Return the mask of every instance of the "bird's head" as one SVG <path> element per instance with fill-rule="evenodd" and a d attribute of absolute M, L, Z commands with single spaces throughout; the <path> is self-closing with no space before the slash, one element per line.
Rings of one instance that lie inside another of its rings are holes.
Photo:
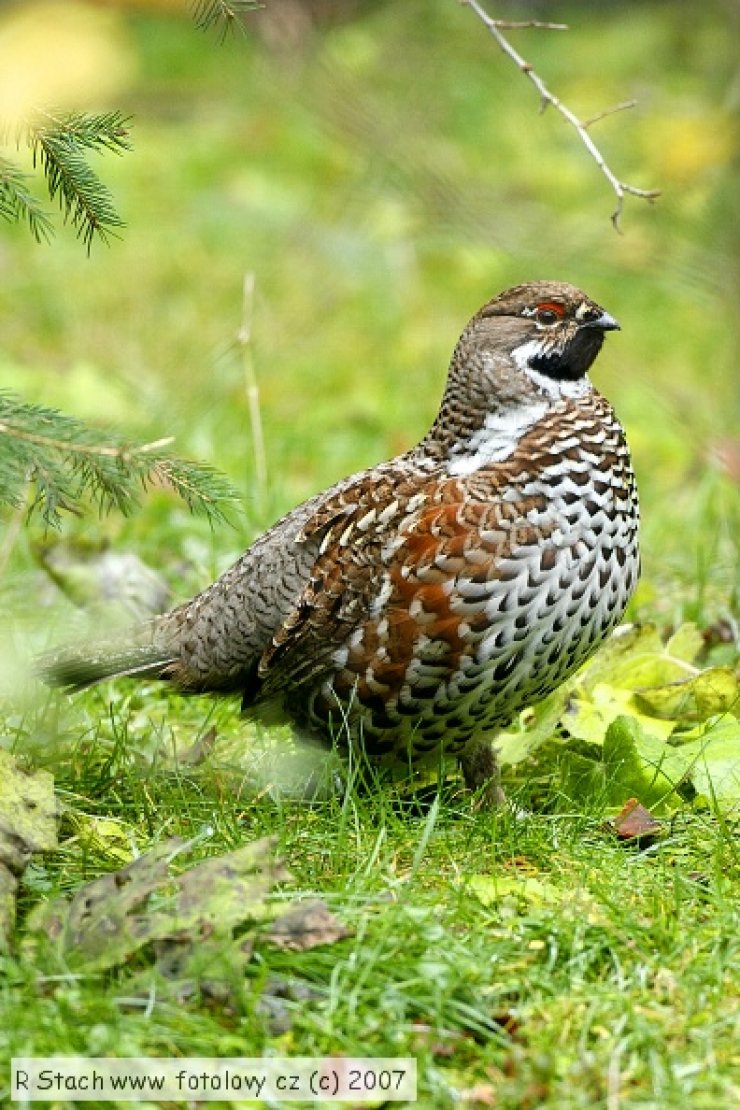
<path fill-rule="evenodd" d="M 619 328 L 616 320 L 575 286 L 560 282 L 533 282 L 508 289 L 484 305 L 464 329 L 453 354 L 440 410 L 428 436 L 422 442 L 422 452 L 432 458 L 465 456 L 455 473 L 464 473 L 485 459 L 505 458 L 519 434 L 542 418 L 551 407 L 565 401 L 580 404 L 594 394 L 587 373 L 602 345 L 605 332 Z"/>
<path fill-rule="evenodd" d="M 606 331 L 618 329 L 619 325 L 613 317 L 576 287 L 566 283 L 542 281 L 521 285 L 505 291 L 485 305 L 474 317 L 467 330 L 469 338 L 480 352 L 490 348 L 495 357 L 504 355 L 527 377 L 539 384 L 575 382 L 584 377 L 600 350 Z"/>

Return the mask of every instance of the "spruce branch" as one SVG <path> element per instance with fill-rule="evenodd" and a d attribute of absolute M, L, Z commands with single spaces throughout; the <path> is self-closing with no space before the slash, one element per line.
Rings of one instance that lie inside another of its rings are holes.
<path fill-rule="evenodd" d="M 12 223 L 26 221 L 32 234 L 37 241 L 48 241 L 53 233 L 52 222 L 47 212 L 25 186 L 29 176 L 24 173 L 12 162 L 0 155 L 0 217 Z"/>
<path fill-rule="evenodd" d="M 533 84 L 538 92 L 542 112 L 550 104 L 576 132 L 600 171 L 605 176 L 617 199 L 617 204 L 611 215 L 611 220 L 615 230 L 620 231 L 620 222 L 626 196 L 630 195 L 652 202 L 660 195 L 660 190 L 647 190 L 632 185 L 622 180 L 613 172 L 602 153 L 589 134 L 589 128 L 595 123 L 616 112 L 634 107 L 636 101 L 627 101 L 597 114 L 584 122 L 556 96 L 549 89 L 534 69 L 511 44 L 502 32 L 507 29 L 516 29 L 528 27 L 549 30 L 568 30 L 568 25 L 542 22 L 535 20 L 517 23 L 492 19 L 477 0 L 460 0 L 472 10 L 488 29 L 502 51 Z"/>
<path fill-rule="evenodd" d="M 21 505 L 32 488 L 31 511 L 39 511 L 47 524 L 58 526 L 61 512 L 81 513 L 85 501 L 92 501 L 101 513 L 114 508 L 126 514 L 136 506 L 142 491 L 156 485 L 168 487 L 181 497 L 192 511 L 200 511 L 213 520 L 224 517 L 223 503 L 237 500 L 237 493 L 225 478 L 208 466 L 183 460 L 168 453 L 172 437 L 145 444 L 133 444 L 112 433 L 103 434 L 77 419 L 50 408 L 28 404 L 7 393 L 0 393 L 0 506 L 16 507 Z"/>
<path fill-rule="evenodd" d="M 191 0 L 191 10 L 197 27 L 202 30 L 207 31 L 214 27 L 220 28 L 220 37 L 222 41 L 232 29 L 242 26 L 242 19 L 244 15 L 260 9 L 263 5 L 257 0 Z"/>
<path fill-rule="evenodd" d="M 126 121 L 117 111 L 100 115 L 85 115 L 74 113 L 60 118 L 45 112 L 29 124 L 28 142 L 32 149 L 34 165 L 40 162 L 47 181 L 50 199 L 58 198 L 65 221 L 69 220 L 89 251 L 95 234 L 104 242 L 124 224 L 114 207 L 111 195 L 87 162 L 82 152 L 106 150 L 118 153 L 130 148 Z"/>
<path fill-rule="evenodd" d="M 50 198 L 58 201 L 64 220 L 70 222 L 89 251 L 95 235 L 105 242 L 124 224 L 116 210 L 110 193 L 90 166 L 86 156 L 88 152 L 99 153 L 106 151 L 119 154 L 131 148 L 129 137 L 129 121 L 120 112 L 56 114 L 41 110 L 32 117 L 16 125 L 0 124 L 0 142 L 30 147 L 34 167 L 40 166 L 45 177 Z M 28 177 L 8 158 L 0 158 L 0 215 L 11 221 L 26 219 L 36 239 L 48 239 L 53 230 L 49 215 L 27 188 Z"/>

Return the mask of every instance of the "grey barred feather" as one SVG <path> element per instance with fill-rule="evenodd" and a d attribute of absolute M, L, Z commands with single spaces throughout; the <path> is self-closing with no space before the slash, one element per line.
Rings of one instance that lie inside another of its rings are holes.
<path fill-rule="evenodd" d="M 71 692 L 80 691 L 108 678 L 117 677 L 160 678 L 165 667 L 175 661 L 155 645 L 147 647 L 125 647 L 118 649 L 113 642 L 105 642 L 91 652 L 91 648 L 68 649 L 59 654 L 52 653 L 39 660 L 36 671 L 45 682 Z"/>

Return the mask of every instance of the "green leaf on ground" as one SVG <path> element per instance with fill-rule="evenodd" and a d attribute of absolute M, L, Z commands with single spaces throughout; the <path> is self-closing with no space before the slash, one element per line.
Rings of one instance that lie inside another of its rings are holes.
<path fill-rule="evenodd" d="M 529 905 L 554 905 L 570 898 L 571 892 L 563 889 L 546 879 L 530 875 L 521 876 L 480 874 L 469 876 L 466 885 L 485 906 L 498 906 L 508 900 Z"/>
<path fill-rule="evenodd" d="M 640 721 L 633 717 L 624 715 L 616 718 L 607 729 L 600 759 L 566 751 L 563 756 L 563 789 L 570 798 L 581 804 L 600 797 L 610 806 L 621 806 L 627 798 L 636 797 L 647 807 L 661 811 L 682 804 L 682 798 L 676 791 L 684 776 L 690 762 L 659 739 L 645 731 Z"/>
<path fill-rule="evenodd" d="M 67 852 L 78 845 L 88 855 L 92 854 L 122 865 L 131 861 L 136 834 L 135 829 L 114 818 L 92 815 L 69 808 L 63 814 L 64 828 L 73 834 L 65 840 L 64 848 Z"/>
<path fill-rule="evenodd" d="M 693 664 L 704 647 L 704 637 L 695 624 L 689 622 L 680 626 L 668 640 L 665 647 L 665 652 L 667 656 Z"/>
<path fill-rule="evenodd" d="M 734 717 L 726 714 L 709 720 L 689 734 L 695 737 L 674 750 L 690 762 L 691 781 L 698 794 L 726 812 L 737 814 L 740 810 L 740 722 Z"/>
<path fill-rule="evenodd" d="M 695 624 L 684 624 L 664 644 L 654 626 L 633 627 L 618 631 L 572 680 L 538 706 L 521 714 L 516 726 L 496 738 L 500 763 L 519 764 L 541 745 L 555 736 L 567 745 L 569 736 L 575 743 L 563 752 L 561 763 L 564 794 L 580 803 L 597 798 L 617 807 L 634 794 L 645 804 L 671 809 L 683 803 L 687 783 L 720 806 L 732 805 L 736 789 L 733 756 L 730 742 L 720 755 L 718 746 L 688 747 L 687 741 L 705 737 L 705 731 L 687 733 L 687 725 L 708 721 L 722 714 L 737 714 L 740 709 L 740 681 L 730 665 L 701 670 L 695 665 L 705 641 Z M 603 748 L 599 755 L 579 750 L 582 744 Z M 721 775 L 721 786 L 714 791 L 710 789 L 713 775 Z"/>
<path fill-rule="evenodd" d="M 643 712 L 662 719 L 701 721 L 713 715 L 735 711 L 740 707 L 740 693 L 738 679 L 731 667 L 715 667 L 688 678 L 667 684 L 639 690 L 634 694 L 635 702 Z"/>
<path fill-rule="evenodd" d="M 567 701 L 569 684 L 565 684 L 540 703 L 520 714 L 515 727 L 497 734 L 495 744 L 499 765 L 513 765 L 523 761 L 542 744 L 548 740 L 558 731 Z"/>
<path fill-rule="evenodd" d="M 322 944 L 331 944 L 351 935 L 320 900 L 313 899 L 289 905 L 279 916 L 268 898 L 274 885 L 291 877 L 281 862 L 274 857 L 274 837 L 265 837 L 227 854 L 204 859 L 179 874 L 172 874 L 171 863 L 189 845 L 178 839 L 167 840 L 124 867 L 84 885 L 71 898 L 61 897 L 37 907 L 29 916 L 24 951 L 42 967 L 51 960 L 78 971 L 98 972 L 130 964 L 137 957 L 136 971 L 128 988 L 147 994 L 155 975 L 158 995 L 182 1003 L 198 995 L 232 1005 L 245 986 L 245 971 L 257 940 L 263 937 L 279 947 L 299 952 Z"/>
<path fill-rule="evenodd" d="M 597 744 L 604 743 L 608 728 L 619 716 L 628 715 L 638 721 L 646 732 L 664 743 L 675 729 L 675 721 L 660 720 L 638 710 L 633 691 L 604 683 L 599 683 L 592 687 L 589 698 L 576 696 L 570 699 L 564 722 L 571 735 L 588 743 Z"/>
<path fill-rule="evenodd" d="M 69 966 L 94 972 L 123 964 L 148 943 L 185 935 L 199 939 L 215 933 L 227 938 L 236 925 L 262 920 L 267 914 L 265 899 L 273 884 L 288 877 L 284 867 L 272 859 L 273 840 L 265 838 L 224 855 L 203 860 L 178 876 L 172 876 L 169 866 L 184 844 L 175 838 L 164 842 L 116 872 L 108 873 L 80 888 L 71 899 L 62 897 L 35 908 L 28 920 L 28 935 L 38 947 L 42 935 L 50 938 L 60 959 Z"/>
<path fill-rule="evenodd" d="M 640 685 L 651 685 L 657 682 L 663 682 L 686 675 L 686 667 L 678 661 L 669 661 L 664 658 L 664 648 L 658 631 L 652 624 L 620 628 L 601 648 L 579 673 L 578 683 L 587 693 L 597 684 L 603 682 L 616 686 L 633 689 Z"/>
<path fill-rule="evenodd" d="M 8 752 L 0 748 L 0 949 L 9 942 L 14 927 L 17 884 L 33 853 L 53 850 L 57 847 L 56 828 L 57 809 L 52 775 L 42 770 L 31 773 L 22 769 Z"/>

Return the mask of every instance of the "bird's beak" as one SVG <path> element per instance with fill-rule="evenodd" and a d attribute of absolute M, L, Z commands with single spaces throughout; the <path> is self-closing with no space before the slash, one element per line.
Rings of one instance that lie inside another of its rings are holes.
<path fill-rule="evenodd" d="M 584 322 L 581 326 L 585 328 L 590 328 L 604 331 L 615 330 L 621 330 L 620 325 L 615 318 L 605 311 L 598 317 Z"/>

